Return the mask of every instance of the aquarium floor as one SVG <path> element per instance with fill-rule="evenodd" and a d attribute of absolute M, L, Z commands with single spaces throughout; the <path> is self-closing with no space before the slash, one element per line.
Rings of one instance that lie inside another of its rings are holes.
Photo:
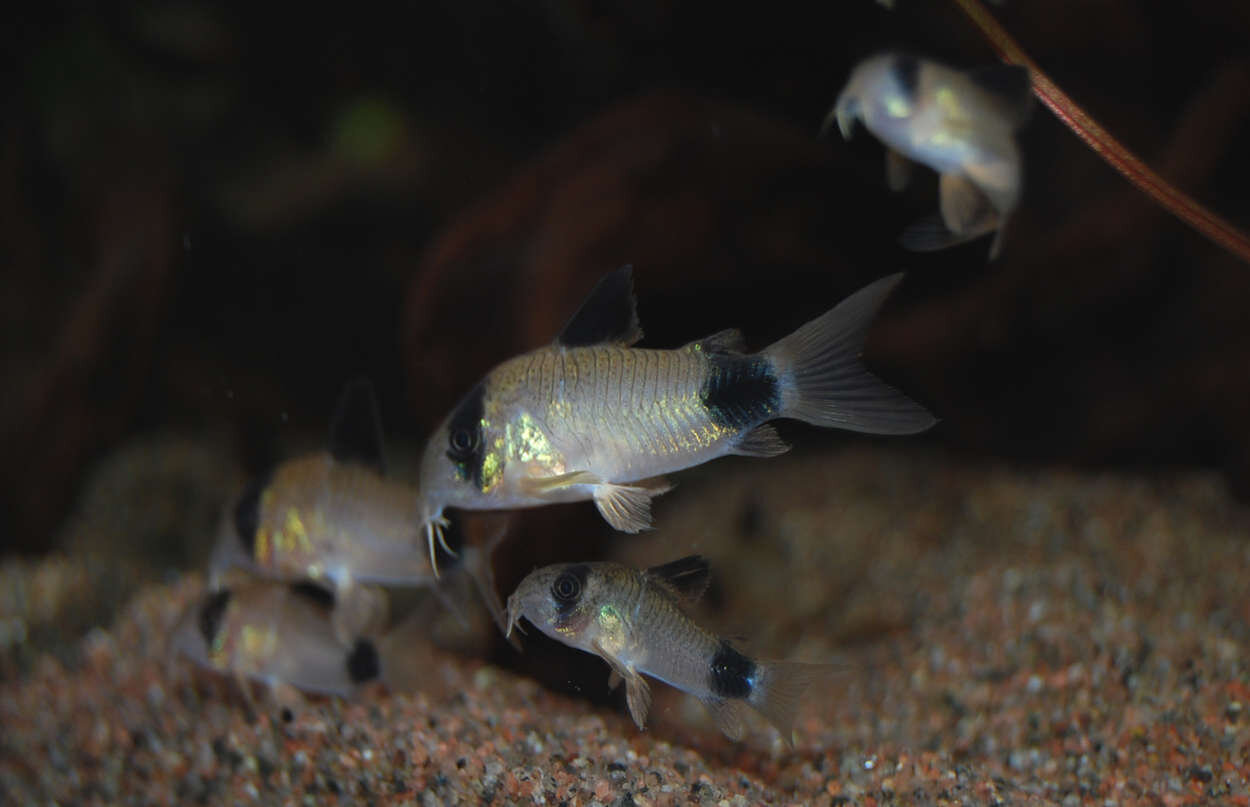
<path fill-rule="evenodd" d="M 735 637 L 752 653 L 832 662 L 829 675 L 808 692 L 791 747 L 761 722 L 738 744 L 719 736 L 696 701 L 657 682 L 651 725 L 640 733 L 621 708 L 546 690 L 533 681 L 476 659 L 412 643 L 414 692 L 394 692 L 377 685 L 352 702 L 316 698 L 289 708 L 260 692 L 254 713 L 233 684 L 168 656 L 167 630 L 203 584 L 198 574 L 140 590 L 109 628 L 91 630 L 71 654 L 38 651 L 21 665 L 7 664 L 0 693 L 0 803 L 352 803 L 609 805 L 746 804 L 1250 804 L 1250 512 L 1230 499 L 1215 476 L 1185 473 L 1153 477 L 994 465 L 899 449 L 894 446 L 819 450 L 769 461 L 729 460 L 682 476 L 680 488 L 658 503 L 656 532 L 611 540 L 617 559 L 642 565 L 697 551 L 711 558 L 717 582 L 697 617 Z M 581 686 L 600 693 L 606 686 L 607 669 Z M 62 559 L 26 563 L 29 576 Z"/>

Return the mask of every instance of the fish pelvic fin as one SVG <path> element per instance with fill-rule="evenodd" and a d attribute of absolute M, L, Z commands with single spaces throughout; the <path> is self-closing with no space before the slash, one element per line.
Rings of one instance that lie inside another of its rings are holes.
<path fill-rule="evenodd" d="M 913 168 L 913 162 L 894 149 L 887 148 L 885 155 L 886 177 L 887 187 L 895 193 L 903 191 L 909 184 Z"/>
<path fill-rule="evenodd" d="M 592 650 L 607 662 L 611 668 L 608 684 L 610 689 L 615 689 L 621 681 L 625 682 L 627 705 L 631 716 L 639 730 L 645 730 L 647 717 L 651 702 L 651 694 L 649 686 L 640 673 L 631 666 L 627 666 L 595 641 L 591 646 Z"/>
<path fill-rule="evenodd" d="M 602 277 L 577 311 L 560 332 L 556 340 L 557 344 L 567 347 L 612 343 L 628 346 L 640 340 L 643 335 L 636 309 L 636 301 L 633 290 L 632 265 L 626 265 Z"/>
<path fill-rule="evenodd" d="M 975 237 L 995 229 L 998 224 L 998 215 L 989 198 L 969 176 L 953 173 L 943 173 L 939 179 L 939 200 L 942 219 L 947 229 L 958 236 Z"/>
<path fill-rule="evenodd" d="M 787 743 L 794 746 L 794 724 L 803 694 L 816 679 L 833 673 L 834 666 L 822 664 L 785 661 L 760 662 L 761 669 L 758 682 L 752 689 L 747 701 L 776 728 Z"/>
<path fill-rule="evenodd" d="M 832 309 L 764 350 L 763 354 L 771 361 L 781 387 L 781 410 L 777 416 L 794 418 L 818 426 L 840 428 L 864 433 L 902 435 L 922 432 L 938 422 L 925 408 L 869 373 L 860 360 L 869 326 L 886 298 L 904 277 L 902 272 L 871 283 L 844 300 Z"/>
<path fill-rule="evenodd" d="M 640 483 L 625 485 L 602 482 L 593 489 L 593 500 L 601 515 L 613 528 L 623 532 L 638 533 L 651 527 L 651 499 L 671 489 L 671 485 L 653 480 L 645 480 Z"/>

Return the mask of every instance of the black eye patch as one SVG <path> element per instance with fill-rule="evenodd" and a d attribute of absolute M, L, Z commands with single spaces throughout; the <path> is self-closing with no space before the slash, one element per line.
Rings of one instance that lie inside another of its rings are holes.
<path fill-rule="evenodd" d="M 586 580 L 589 569 L 585 564 L 578 564 L 568 568 L 557 576 L 551 587 L 551 593 L 557 607 L 558 612 L 565 613 L 572 609 L 580 600 L 585 587 Z"/>
<path fill-rule="evenodd" d="M 479 383 L 461 402 L 453 412 L 448 424 L 448 441 L 446 455 L 456 466 L 457 476 L 463 481 L 472 480 L 480 489 L 482 482 L 482 467 L 484 456 L 482 433 L 482 420 L 484 409 L 485 386 Z"/>

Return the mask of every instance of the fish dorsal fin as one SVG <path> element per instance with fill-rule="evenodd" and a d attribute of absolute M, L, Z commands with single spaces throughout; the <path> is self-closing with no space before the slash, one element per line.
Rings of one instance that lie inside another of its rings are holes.
<path fill-rule="evenodd" d="M 700 349 L 710 354 L 741 354 L 746 352 L 745 340 L 740 330 L 736 328 L 731 328 L 720 331 L 698 340 L 694 344 Z"/>
<path fill-rule="evenodd" d="M 632 285 L 632 265 L 627 264 L 603 277 L 583 302 L 578 310 L 562 329 L 556 340 L 557 344 L 568 347 L 613 343 L 629 346 L 642 339 L 642 331 L 636 311 L 636 303 Z"/>
<path fill-rule="evenodd" d="M 1020 65 L 996 64 L 971 70 L 968 75 L 971 81 L 993 99 L 995 105 L 1004 115 L 1014 129 L 1026 124 L 1031 114 L 1032 104 L 1032 88 L 1028 69 Z"/>
<path fill-rule="evenodd" d="M 704 594 L 710 582 L 710 566 L 706 558 L 700 555 L 691 555 L 663 564 L 648 568 L 644 573 L 649 579 L 662 585 L 682 600 L 693 603 Z"/>
<path fill-rule="evenodd" d="M 373 385 L 368 379 L 360 378 L 347 384 L 340 396 L 330 428 L 330 453 L 335 460 L 342 463 L 352 462 L 364 465 L 381 473 L 385 471 L 381 422 Z"/>

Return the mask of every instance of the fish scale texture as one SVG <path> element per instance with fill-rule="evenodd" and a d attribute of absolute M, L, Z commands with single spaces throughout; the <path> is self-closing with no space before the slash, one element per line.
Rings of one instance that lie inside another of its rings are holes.
<path fill-rule="evenodd" d="M 695 615 L 712 629 L 748 638 L 745 649 L 762 656 L 838 661 L 843 671 L 814 685 L 800 710 L 793 750 L 757 721 L 739 744 L 724 739 L 694 700 L 658 683 L 648 731 L 638 732 L 623 710 L 545 691 L 536 683 L 480 661 L 408 643 L 421 656 L 422 687 L 412 694 L 369 687 L 358 700 L 311 699 L 283 721 L 280 706 L 266 707 L 253 719 L 230 683 L 165 657 L 163 635 L 203 583 L 197 575 L 142 589 L 111 625 L 70 643 L 73 652 L 44 653 L 36 646 L 57 628 L 57 605 L 92 597 L 91 575 L 67 572 L 76 560 L 8 561 L 0 568 L 3 644 L 0 665 L 0 803 L 322 803 L 551 805 L 956 804 L 1250 804 L 1250 517 L 1213 476 L 1180 474 L 1150 478 L 962 464 L 948 458 L 856 448 L 805 452 L 765 462 L 742 460 L 690 475 L 656 508 L 661 531 L 612 542 L 614 559 L 643 567 L 698 550 L 713 560 L 713 589 Z M 606 671 L 584 688 L 605 687 Z"/>

